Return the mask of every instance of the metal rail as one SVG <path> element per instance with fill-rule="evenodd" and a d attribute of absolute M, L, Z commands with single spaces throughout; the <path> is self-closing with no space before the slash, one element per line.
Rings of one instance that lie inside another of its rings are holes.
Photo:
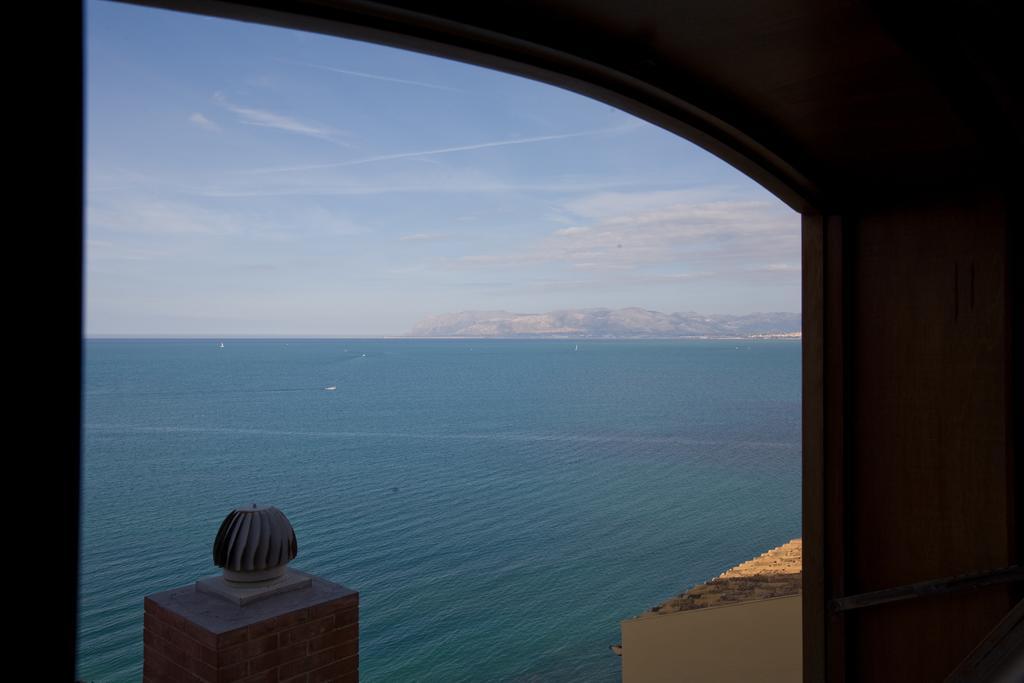
<path fill-rule="evenodd" d="M 830 608 L 836 613 L 898 601 L 970 589 L 1007 582 L 1024 581 L 1024 567 L 1014 565 L 1006 568 L 937 579 L 830 600 Z"/>

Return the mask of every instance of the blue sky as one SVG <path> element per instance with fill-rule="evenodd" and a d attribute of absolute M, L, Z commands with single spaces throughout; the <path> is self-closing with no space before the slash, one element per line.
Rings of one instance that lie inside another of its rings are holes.
<path fill-rule="evenodd" d="M 750 179 L 688 142 L 612 107 L 554 87 L 490 70 L 367 43 L 105 2 L 87 2 L 86 334 L 90 335 L 392 335 L 405 333 L 423 316 L 465 310 L 544 311 L 565 308 L 640 306 L 665 312 L 739 313 L 800 310 L 799 216 Z"/>

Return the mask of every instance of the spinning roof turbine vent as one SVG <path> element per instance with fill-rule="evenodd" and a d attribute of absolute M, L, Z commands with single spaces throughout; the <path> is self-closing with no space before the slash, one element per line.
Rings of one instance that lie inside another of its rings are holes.
<path fill-rule="evenodd" d="M 237 508 L 230 512 L 221 524 L 213 545 L 213 559 L 216 566 L 223 568 L 224 579 L 231 582 L 246 583 L 266 581 L 282 577 L 289 562 L 297 556 L 297 542 L 293 527 L 285 515 L 277 507 L 253 505 Z"/>
<path fill-rule="evenodd" d="M 194 583 L 150 594 L 145 599 L 143 682 L 196 679 L 191 672 L 201 672 L 203 680 L 242 681 L 258 670 L 260 680 L 295 679 L 292 673 L 306 671 L 317 680 L 358 681 L 359 599 L 358 592 L 287 565 L 298 555 L 294 528 L 277 507 L 252 505 L 231 510 L 221 524 L 213 545 L 213 561 L 223 572 L 197 579 Z M 317 614 L 315 628 L 295 627 L 306 622 L 310 614 Z"/>

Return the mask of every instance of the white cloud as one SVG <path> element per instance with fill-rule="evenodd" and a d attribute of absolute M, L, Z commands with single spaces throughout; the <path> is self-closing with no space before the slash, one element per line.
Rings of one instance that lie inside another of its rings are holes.
<path fill-rule="evenodd" d="M 289 223 L 308 233 L 324 233 L 334 235 L 348 236 L 370 232 L 370 228 L 350 220 L 348 217 L 318 206 L 308 206 L 290 214 Z"/>
<path fill-rule="evenodd" d="M 527 282 L 525 290 L 539 292 L 584 290 L 588 291 L 605 290 L 618 291 L 625 287 L 635 287 L 646 288 L 652 285 L 661 285 L 678 286 L 683 284 L 707 280 L 721 276 L 733 277 L 733 274 L 706 270 L 682 273 L 655 274 L 647 275 L 628 272 L 614 273 L 612 277 L 594 277 L 584 280 L 561 277 L 535 278 Z"/>
<path fill-rule="evenodd" d="M 674 190 L 635 192 L 601 192 L 588 195 L 565 203 L 561 208 L 583 218 L 598 219 L 650 211 L 663 207 L 683 205 L 695 205 L 721 198 L 721 193 L 714 188 L 705 187 Z"/>
<path fill-rule="evenodd" d="M 419 170 L 391 173 L 379 178 L 369 178 L 364 174 L 326 176 L 316 179 L 298 175 L 258 176 L 246 174 L 217 178 L 218 185 L 193 188 L 192 192 L 200 196 L 226 198 L 304 196 L 312 197 L 351 196 L 409 193 L 479 194 L 490 193 L 533 193 L 556 194 L 591 192 L 614 187 L 624 187 L 641 184 L 637 181 L 613 179 L 553 179 L 548 182 L 509 182 L 485 175 L 475 170 L 446 168 L 443 173 Z M 467 220 L 479 220 L 481 216 L 475 215 Z"/>
<path fill-rule="evenodd" d="M 227 212 L 212 210 L 186 202 L 158 199 L 128 199 L 97 204 L 92 202 L 87 206 L 86 217 L 88 229 L 99 228 L 110 231 L 142 234 L 185 235 L 236 235 L 243 232 L 244 222 L 237 216 Z"/>
<path fill-rule="evenodd" d="M 244 107 L 232 103 L 220 92 L 214 94 L 214 99 L 225 108 L 238 115 L 242 124 L 272 128 L 291 133 L 328 141 L 339 145 L 349 147 L 349 143 L 341 139 L 342 132 L 328 126 L 305 122 L 270 111 Z"/>
<path fill-rule="evenodd" d="M 222 128 L 218 125 L 200 113 L 196 112 L 189 116 L 189 121 L 193 124 L 199 127 L 212 132 L 221 132 Z"/>
<path fill-rule="evenodd" d="M 448 239 L 451 235 L 444 233 L 415 233 L 411 234 L 406 234 L 399 237 L 399 240 L 405 242 L 432 241 L 436 241 Z"/>
<path fill-rule="evenodd" d="M 212 244 L 215 239 L 232 238 L 239 243 L 243 240 L 258 240 L 264 242 L 291 242 L 303 237 L 319 238 L 325 235 L 347 236 L 368 232 L 368 228 L 354 222 L 344 215 L 318 206 L 308 206 L 270 213 L 247 205 L 240 206 L 236 203 L 225 205 L 203 205 L 185 200 L 147 197 L 143 198 L 119 198 L 89 203 L 86 210 L 87 230 L 107 233 L 121 233 L 139 236 L 194 238 L 197 244 Z"/>
<path fill-rule="evenodd" d="M 141 247 L 135 247 L 107 240 L 87 239 L 86 246 L 87 264 L 99 261 L 148 261 L 167 255 L 168 251 Z"/>
<path fill-rule="evenodd" d="M 512 268 L 542 264 L 602 273 L 618 282 L 640 284 L 672 283 L 687 279 L 715 277 L 762 280 L 767 277 L 787 281 L 799 276 L 800 240 L 799 220 L 794 212 L 773 202 L 711 198 L 709 190 L 676 192 L 602 193 L 567 202 L 563 208 L 578 215 L 591 217 L 588 224 L 559 229 L 522 250 L 497 254 L 475 254 L 462 257 L 454 264 L 469 267 Z M 675 274 L 663 272 L 670 266 Z"/>

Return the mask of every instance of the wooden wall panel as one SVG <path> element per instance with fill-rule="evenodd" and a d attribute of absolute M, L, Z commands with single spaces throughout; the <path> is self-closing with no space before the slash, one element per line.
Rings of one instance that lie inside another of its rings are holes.
<path fill-rule="evenodd" d="M 803 600 L 803 680 L 808 683 L 826 680 L 826 606 L 824 545 L 825 541 L 824 447 L 823 418 L 824 396 L 824 262 L 825 216 L 805 214 L 802 218 L 802 389 L 803 393 L 802 410 L 802 522 L 803 552 L 802 582 Z"/>
<path fill-rule="evenodd" d="M 1010 453 L 1007 403 L 1008 337 L 1006 297 L 1007 219 L 1004 205 L 995 197 L 967 196 L 848 218 L 844 223 L 847 300 L 845 501 L 845 592 L 853 594 L 969 572 L 1005 567 L 1015 560 L 1008 538 L 1012 491 L 1006 484 Z M 847 672 L 855 680 L 941 680 L 1010 608 L 1010 587 L 1003 585 L 945 596 L 866 608 L 845 616 Z"/>

